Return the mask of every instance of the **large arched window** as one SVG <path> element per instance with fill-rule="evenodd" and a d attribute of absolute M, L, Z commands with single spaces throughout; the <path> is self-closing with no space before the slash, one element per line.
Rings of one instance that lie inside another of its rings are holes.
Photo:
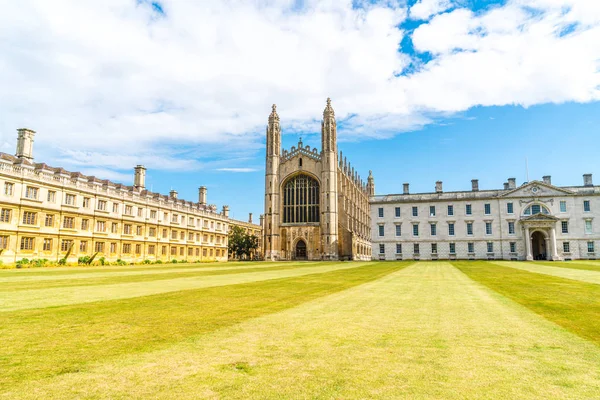
<path fill-rule="evenodd" d="M 542 205 L 538 204 L 533 204 L 525 209 L 524 214 L 525 215 L 535 215 L 541 213 L 548 215 L 550 214 L 548 208 Z"/>
<path fill-rule="evenodd" d="M 283 195 L 283 223 L 296 223 L 319 222 L 319 192 L 320 194 L 319 183 L 313 178 L 306 175 L 297 175 L 286 182 L 284 186 Z"/>

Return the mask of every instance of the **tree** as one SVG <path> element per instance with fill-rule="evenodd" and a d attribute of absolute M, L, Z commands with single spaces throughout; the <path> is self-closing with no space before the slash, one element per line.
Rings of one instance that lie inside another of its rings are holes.
<path fill-rule="evenodd" d="M 251 255 L 255 252 L 258 247 L 258 239 L 256 236 L 247 234 L 243 228 L 238 226 L 232 226 L 229 234 L 228 245 L 229 254 L 236 259 L 251 258 Z"/>

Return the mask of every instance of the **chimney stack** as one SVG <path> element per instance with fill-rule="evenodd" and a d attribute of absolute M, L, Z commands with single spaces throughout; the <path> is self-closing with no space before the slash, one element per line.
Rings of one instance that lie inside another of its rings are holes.
<path fill-rule="evenodd" d="M 229 215 L 229 206 L 227 205 L 223 205 L 222 212 L 223 216 L 227 217 L 228 219 Z"/>
<path fill-rule="evenodd" d="M 178 196 L 178 192 L 175 190 L 171 190 L 169 193 L 169 197 L 172 199 L 176 200 Z"/>
<path fill-rule="evenodd" d="M 134 188 L 142 190 L 145 190 L 145 182 L 146 168 L 142 165 L 137 165 L 134 169 Z"/>
<path fill-rule="evenodd" d="M 248 222 L 251 223 L 252 223 L 252 213 L 249 213 L 249 217 Z"/>
<path fill-rule="evenodd" d="M 207 189 L 205 186 L 201 186 L 199 189 L 199 204 L 204 205 L 208 204 L 207 203 Z"/>
<path fill-rule="evenodd" d="M 471 180 L 472 186 L 472 191 L 479 191 L 478 179 L 473 179 Z"/>
<path fill-rule="evenodd" d="M 262 229 L 263 227 L 264 219 L 264 215 L 262 214 L 260 214 L 260 225 Z"/>
<path fill-rule="evenodd" d="M 584 186 L 593 186 L 592 174 L 584 174 L 583 177 L 584 182 Z"/>
<path fill-rule="evenodd" d="M 435 189 L 436 193 L 441 193 L 443 192 L 442 187 L 443 182 L 441 181 L 437 181 L 435 185 Z"/>
<path fill-rule="evenodd" d="M 545 176 L 543 176 L 543 183 L 548 184 L 546 185 L 551 185 L 551 176 L 547 175 Z"/>
<path fill-rule="evenodd" d="M 509 178 L 508 181 L 508 188 L 511 189 L 511 190 L 516 188 L 516 178 Z"/>
<path fill-rule="evenodd" d="M 409 183 L 404 183 L 403 186 L 403 194 L 407 195 L 408 193 L 409 195 Z"/>
<path fill-rule="evenodd" d="M 28 160 L 33 160 L 33 147 L 34 137 L 36 132 L 32 130 L 24 128 L 20 128 L 22 129 L 17 129 L 18 132 L 17 147 L 15 156 L 22 159 L 24 158 Z"/>
<path fill-rule="evenodd" d="M 509 185 L 508 182 L 505 182 L 503 185 L 504 190 L 508 190 L 509 189 Z"/>

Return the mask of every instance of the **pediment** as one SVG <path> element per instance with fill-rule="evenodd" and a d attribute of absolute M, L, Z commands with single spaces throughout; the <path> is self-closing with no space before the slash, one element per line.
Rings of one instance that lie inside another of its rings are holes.
<path fill-rule="evenodd" d="M 534 221 L 539 222 L 543 221 L 554 222 L 558 221 L 558 218 L 554 217 L 555 216 L 539 213 L 533 215 L 521 218 L 521 221 L 524 222 Z"/>
<path fill-rule="evenodd" d="M 501 197 L 530 197 L 534 198 L 543 197 L 552 197 L 570 195 L 574 195 L 574 192 L 538 181 L 534 180 L 501 195 Z"/>

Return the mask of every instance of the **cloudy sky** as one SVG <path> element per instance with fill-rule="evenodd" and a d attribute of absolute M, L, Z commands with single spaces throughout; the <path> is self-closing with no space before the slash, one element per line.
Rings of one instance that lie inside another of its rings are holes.
<path fill-rule="evenodd" d="M 411 182 L 413 190 L 431 191 L 435 180 L 442 179 L 447 190 L 469 189 L 470 178 L 479 178 L 483 188 L 498 188 L 509 175 L 526 180 L 525 157 L 533 180 L 552 173 L 555 184 L 579 185 L 582 173 L 595 173 L 600 181 L 600 103 L 600 0 L 423 0 L 413 1 L 321 0 L 114 0 L 92 1 L 56 0 L 4 0 L 0 17 L 0 151 L 14 153 L 17 127 L 36 129 L 35 160 L 130 184 L 132 167 L 140 162 L 148 168 L 148 188 L 165 193 L 174 188 L 186 199 L 196 200 L 198 185 L 208 185 L 210 202 L 230 205 L 236 217 L 241 218 L 248 212 L 261 213 L 264 181 L 264 131 L 271 104 L 277 103 L 284 131 L 284 146 L 291 147 L 301 135 L 306 143 L 317 145 L 320 118 L 327 96 L 332 98 L 338 120 L 340 147 L 364 177 L 374 171 L 378 193 L 399 192 L 402 182 Z"/>

